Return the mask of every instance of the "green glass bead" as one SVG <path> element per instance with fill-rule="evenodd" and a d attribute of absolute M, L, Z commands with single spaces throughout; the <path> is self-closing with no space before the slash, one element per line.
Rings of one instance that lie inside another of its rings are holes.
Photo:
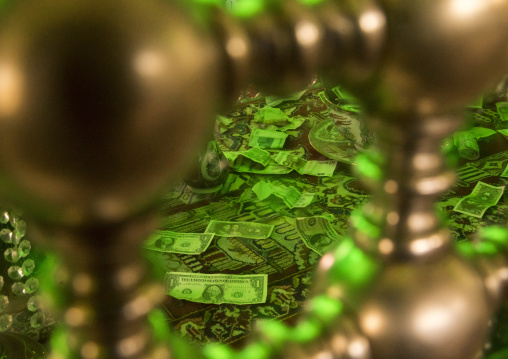
<path fill-rule="evenodd" d="M 26 240 L 24 240 L 19 243 L 18 250 L 21 256 L 21 257 L 25 257 L 29 254 L 31 249 L 31 245 L 30 241 Z"/>
<path fill-rule="evenodd" d="M 12 292 L 16 295 L 20 296 L 26 294 L 25 285 L 24 283 L 20 282 L 15 282 L 11 287 Z"/>
<path fill-rule="evenodd" d="M 310 311 L 320 319 L 326 323 L 334 322 L 342 312 L 343 308 L 343 304 L 339 301 L 331 298 L 326 295 L 321 295 L 315 297 L 311 299 L 309 305 Z"/>
<path fill-rule="evenodd" d="M 232 359 L 235 355 L 234 356 L 234 351 L 228 346 L 224 344 L 218 343 L 212 343 L 214 344 L 209 344 L 204 347 L 203 350 L 203 355 L 208 359 Z"/>
<path fill-rule="evenodd" d="M 8 276 L 13 279 L 13 280 L 18 281 L 23 278 L 24 275 L 23 274 L 22 268 L 18 266 L 12 266 L 8 268 Z"/>
<path fill-rule="evenodd" d="M 42 300 L 40 296 L 39 295 L 35 295 L 30 297 L 27 303 L 27 309 L 33 312 L 37 311 L 37 310 L 41 309 L 42 305 Z"/>
<path fill-rule="evenodd" d="M 264 10 L 266 5 L 264 0 L 243 0 L 238 2 L 234 8 L 229 11 L 236 17 L 247 19 L 245 18 L 251 18 L 262 13 Z"/>
<path fill-rule="evenodd" d="M 30 293 L 29 294 L 33 293 L 38 289 L 39 283 L 38 279 L 33 277 L 31 278 L 30 278 L 26 281 L 25 286 L 26 293 Z"/>
<path fill-rule="evenodd" d="M 8 212 L 4 210 L 0 210 L 0 224 L 6 224 L 8 223 L 10 218 L 9 219 L 9 214 Z"/>
<path fill-rule="evenodd" d="M 481 229 L 479 234 L 482 241 L 490 241 L 495 243 L 505 248 L 508 244 L 508 228 L 501 227 L 497 226 L 491 226 L 487 227 Z"/>
<path fill-rule="evenodd" d="M 0 316 L 0 331 L 4 331 L 8 329 L 12 326 L 13 320 L 12 315 L 8 314 L 4 314 Z"/>
<path fill-rule="evenodd" d="M 19 220 L 16 224 L 14 231 L 16 234 L 17 235 L 21 238 L 25 235 L 26 231 L 26 222 L 22 220 Z"/>
<path fill-rule="evenodd" d="M 302 343 L 306 343 L 311 341 L 318 337 L 321 333 L 322 329 L 323 329 L 321 324 L 315 321 L 305 320 L 299 322 L 297 326 L 292 330 L 292 334 L 291 338 L 297 342 Z"/>
<path fill-rule="evenodd" d="M 349 286 L 361 287 L 366 286 L 379 271 L 380 265 L 376 260 L 363 252 L 360 248 L 356 247 L 352 239 L 347 238 L 338 246 L 334 252 L 335 261 L 329 271 L 330 279 L 334 282 L 339 282 Z"/>
<path fill-rule="evenodd" d="M 192 0 L 196 3 L 210 5 L 215 5 L 219 7 L 222 7 L 224 3 L 224 1 L 222 0 Z"/>
<path fill-rule="evenodd" d="M 19 251 L 15 248 L 8 248 L 4 253 L 4 257 L 6 261 L 11 263 L 15 263 L 20 260 L 20 255 Z"/>
<path fill-rule="evenodd" d="M 376 181 L 382 181 L 384 174 L 378 162 L 377 164 L 377 159 L 373 157 L 372 153 L 361 153 L 356 158 L 356 163 L 357 165 L 355 169 L 359 175 L 369 179 L 372 179 Z"/>
<path fill-rule="evenodd" d="M 19 219 L 13 214 L 11 213 L 9 220 L 10 225 L 14 228 L 16 228 L 17 223 Z"/>
<path fill-rule="evenodd" d="M 351 219 L 353 224 L 357 230 L 367 235 L 371 238 L 379 238 L 381 234 L 380 228 L 372 223 L 359 211 L 356 211 L 351 214 Z"/>
<path fill-rule="evenodd" d="M 326 1 L 327 0 L 297 0 L 304 5 L 309 6 L 313 6 L 317 5 Z"/>
<path fill-rule="evenodd" d="M 273 320 L 268 320 L 259 323 L 258 328 L 266 340 L 276 345 L 282 343 L 289 338 L 290 334 L 289 328 L 285 326 L 282 322 Z"/>
<path fill-rule="evenodd" d="M 6 310 L 5 309 L 9 303 L 9 301 L 8 297 L 4 295 L 0 295 L 0 311 Z"/>
<path fill-rule="evenodd" d="M 460 255 L 461 255 L 465 258 L 470 259 L 474 258 L 476 254 L 476 251 L 472 243 L 468 241 L 464 241 L 457 243 L 455 246 Z"/>
<path fill-rule="evenodd" d="M 12 242 L 12 238 L 13 234 L 9 229 L 5 228 L 0 231 L 0 238 L 4 243 L 11 244 Z"/>
<path fill-rule="evenodd" d="M 481 254 L 486 255 L 491 255 L 489 256 L 495 255 L 499 253 L 499 249 L 498 248 L 494 243 L 490 242 L 479 242 L 475 247 L 476 251 Z"/>
<path fill-rule="evenodd" d="M 32 328 L 38 328 L 44 323 L 45 317 L 44 313 L 42 311 L 38 311 L 31 317 L 30 322 Z"/>
<path fill-rule="evenodd" d="M 270 357 L 272 347 L 260 342 L 253 342 L 240 351 L 238 354 L 239 359 L 266 359 Z"/>
<path fill-rule="evenodd" d="M 23 275 L 27 276 L 31 274 L 35 268 L 35 263 L 32 259 L 28 259 L 24 261 L 21 268 L 22 268 L 22 271 Z"/>

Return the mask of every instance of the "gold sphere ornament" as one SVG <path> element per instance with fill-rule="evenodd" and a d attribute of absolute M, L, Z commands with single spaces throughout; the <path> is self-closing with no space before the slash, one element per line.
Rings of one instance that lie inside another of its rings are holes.
<path fill-rule="evenodd" d="M 0 197 L 22 207 L 26 215 L 42 221 L 70 226 L 102 222 L 120 221 L 152 206 L 158 194 L 185 169 L 187 158 L 212 129 L 210 114 L 215 108 L 219 88 L 217 49 L 205 32 L 191 22 L 188 15 L 173 2 L 157 1 L 81 1 L 46 0 L 2 4 L 0 36 Z"/>

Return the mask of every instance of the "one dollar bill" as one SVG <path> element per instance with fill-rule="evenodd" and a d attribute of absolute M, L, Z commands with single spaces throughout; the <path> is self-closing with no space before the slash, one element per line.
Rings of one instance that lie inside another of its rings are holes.
<path fill-rule="evenodd" d="M 317 217 L 296 218 L 296 227 L 302 239 L 307 247 L 322 255 L 334 246 L 341 238 L 341 237 L 335 230 L 326 218 L 315 216 Z"/>
<path fill-rule="evenodd" d="M 272 148 L 279 149 L 283 147 L 286 139 L 288 135 L 282 132 L 274 131 L 259 129 L 254 129 L 251 133 L 251 138 L 249 142 L 249 146 L 253 147 L 264 148 Z"/>
<path fill-rule="evenodd" d="M 323 176 L 332 177 L 336 167 L 337 161 L 332 160 L 326 161 L 308 161 L 303 159 L 298 156 L 285 151 L 281 151 L 274 157 L 274 161 L 279 164 L 296 170 L 299 174 L 304 175 L 304 174 L 318 176 Z"/>
<path fill-rule="evenodd" d="M 266 302 L 267 292 L 267 274 L 245 275 L 211 274 L 176 272 L 168 272 L 165 277 L 165 290 L 167 294 L 176 298 L 202 303 L 213 304 L 227 303 L 240 305 L 262 303 Z"/>
<path fill-rule="evenodd" d="M 178 233 L 170 231 L 158 231 L 151 235 L 143 244 L 143 248 L 161 252 L 186 254 L 195 255 L 203 253 L 207 249 L 215 235 L 214 233 Z"/>
<path fill-rule="evenodd" d="M 205 231 L 205 233 L 214 233 L 218 236 L 225 237 L 237 237 L 253 239 L 264 239 L 269 238 L 275 226 L 271 225 L 253 222 L 237 222 L 221 221 L 211 220 L 208 226 Z"/>
<path fill-rule="evenodd" d="M 496 205 L 503 194 L 505 187 L 501 186 L 498 187 L 487 184 L 480 181 L 476 185 L 471 194 L 461 199 L 454 208 L 454 211 L 473 216 L 473 217 L 482 218 L 486 210 L 490 207 Z"/>
<path fill-rule="evenodd" d="M 272 195 L 282 199 L 286 206 L 290 208 L 301 208 L 306 207 L 311 204 L 315 196 L 315 193 L 300 193 L 294 186 L 285 186 L 278 181 L 269 182 L 265 181 L 260 181 L 253 186 L 252 191 L 257 195 L 258 199 L 262 201 L 268 198 Z"/>

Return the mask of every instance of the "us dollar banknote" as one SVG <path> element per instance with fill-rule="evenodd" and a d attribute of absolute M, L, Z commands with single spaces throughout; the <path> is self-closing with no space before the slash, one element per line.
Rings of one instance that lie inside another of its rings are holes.
<path fill-rule="evenodd" d="M 221 221 L 211 220 L 208 226 L 205 231 L 205 233 L 214 233 L 218 236 L 225 237 L 237 237 L 253 239 L 264 239 L 269 238 L 275 226 L 271 225 L 253 222 L 237 222 Z"/>
<path fill-rule="evenodd" d="M 341 238 L 341 237 L 335 230 L 326 218 L 316 216 L 316 217 L 297 218 L 295 224 L 300 236 L 308 248 L 312 249 L 321 256 L 334 246 Z"/>
<path fill-rule="evenodd" d="M 214 233 L 178 233 L 170 231 L 157 231 L 152 235 L 142 244 L 143 248 L 160 252 L 186 254 L 195 255 L 203 253 L 207 249 L 215 235 Z"/>
<path fill-rule="evenodd" d="M 245 304 L 249 304 L 262 303 L 266 302 L 267 292 L 267 274 L 245 275 L 211 274 L 176 272 L 168 272 L 165 277 L 165 290 L 167 294 L 176 298 L 202 303 L 215 304 L 227 303 L 240 305 Z"/>
<path fill-rule="evenodd" d="M 479 181 L 473 190 L 471 194 L 461 199 L 454 208 L 454 211 L 473 216 L 473 217 L 482 218 L 486 210 L 490 207 L 496 205 L 503 194 L 505 187 L 503 186 L 496 187 Z"/>
<path fill-rule="evenodd" d="M 274 196 L 282 199 L 285 204 L 290 208 L 300 208 L 305 207 L 311 204 L 315 196 L 315 193 L 300 193 L 295 187 L 291 186 L 286 186 L 278 181 L 269 182 L 267 181 L 260 181 L 253 186 L 252 190 L 257 196 L 260 201 L 264 200 L 268 198 L 273 195 Z"/>
<path fill-rule="evenodd" d="M 332 177 L 336 167 L 337 161 L 332 160 L 326 161 L 308 161 L 290 153 L 291 152 L 282 151 L 274 156 L 274 161 L 279 164 L 296 170 L 299 174 L 304 175 L 304 174 L 318 176 L 323 176 Z"/>
<path fill-rule="evenodd" d="M 282 148 L 288 135 L 282 132 L 259 129 L 254 129 L 251 133 L 251 138 L 249 142 L 249 146 L 253 147 L 264 148 Z"/>

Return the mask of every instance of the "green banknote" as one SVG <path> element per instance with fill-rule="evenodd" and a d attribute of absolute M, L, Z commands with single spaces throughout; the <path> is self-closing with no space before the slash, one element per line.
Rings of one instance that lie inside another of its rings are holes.
<path fill-rule="evenodd" d="M 315 196 L 315 193 L 300 193 L 294 186 L 285 186 L 279 181 L 268 182 L 266 181 L 260 181 L 253 186 L 252 190 L 261 201 L 266 199 L 272 195 L 282 199 L 285 204 L 290 208 L 301 208 L 306 207 L 311 204 Z"/>
<path fill-rule="evenodd" d="M 246 151 L 223 151 L 229 163 L 230 167 L 236 168 L 240 168 L 247 161 L 253 161 L 265 167 L 271 162 L 271 156 L 269 152 L 257 147 L 254 147 Z"/>
<path fill-rule="evenodd" d="M 290 119 L 282 110 L 278 108 L 274 108 L 270 106 L 266 106 L 257 112 L 256 112 L 253 119 L 253 123 L 258 123 L 272 125 L 284 125 L 289 123 Z"/>
<path fill-rule="evenodd" d="M 283 147 L 286 140 L 288 136 L 286 133 L 275 131 L 260 129 L 257 128 L 252 130 L 249 145 L 251 147 L 266 148 L 279 149 Z"/>
<path fill-rule="evenodd" d="M 312 249 L 321 256 L 334 246 L 341 238 L 341 237 L 335 230 L 326 218 L 316 216 L 316 217 L 297 218 L 295 224 L 300 236 L 308 248 Z"/>
<path fill-rule="evenodd" d="M 271 225 L 253 222 L 237 222 L 221 221 L 211 220 L 204 233 L 214 233 L 218 236 L 225 237 L 236 237 L 254 239 L 264 239 L 269 238 L 275 226 Z"/>
<path fill-rule="evenodd" d="M 336 167 L 337 161 L 333 160 L 325 161 L 308 161 L 303 159 L 298 156 L 286 151 L 281 151 L 274 156 L 274 161 L 279 164 L 293 169 L 297 171 L 300 175 L 306 175 L 323 176 L 332 177 Z"/>
<path fill-rule="evenodd" d="M 504 170 L 500 176 L 503 177 L 508 177 L 508 165 L 507 165 Z"/>
<path fill-rule="evenodd" d="M 240 305 L 247 304 L 265 303 L 267 295 L 267 274 L 245 275 L 211 274 L 176 272 L 168 272 L 165 277 L 165 290 L 167 294 L 176 298 L 202 303 L 213 304 L 227 303 Z"/>
<path fill-rule="evenodd" d="M 475 160 L 479 158 L 480 154 L 479 145 L 475 137 L 471 134 L 466 131 L 459 131 L 453 134 L 454 143 L 457 148 L 459 155 L 463 158 L 470 160 Z"/>
<path fill-rule="evenodd" d="M 454 211 L 470 215 L 478 218 L 482 218 L 486 210 L 490 207 L 496 205 L 503 194 L 505 187 L 503 186 L 496 187 L 479 181 L 473 190 L 471 194 L 461 199 L 454 208 Z"/>
<path fill-rule="evenodd" d="M 301 98 L 301 97 L 307 90 L 307 89 L 293 94 L 288 97 L 281 98 L 276 96 L 267 96 L 265 97 L 266 105 L 269 106 L 274 107 L 279 105 L 287 101 L 296 101 Z"/>
<path fill-rule="evenodd" d="M 202 253 L 207 249 L 214 237 L 214 233 L 178 233 L 165 230 L 167 231 L 157 231 L 152 235 L 142 244 L 143 248 L 161 252 L 186 254 L 195 255 Z"/>

